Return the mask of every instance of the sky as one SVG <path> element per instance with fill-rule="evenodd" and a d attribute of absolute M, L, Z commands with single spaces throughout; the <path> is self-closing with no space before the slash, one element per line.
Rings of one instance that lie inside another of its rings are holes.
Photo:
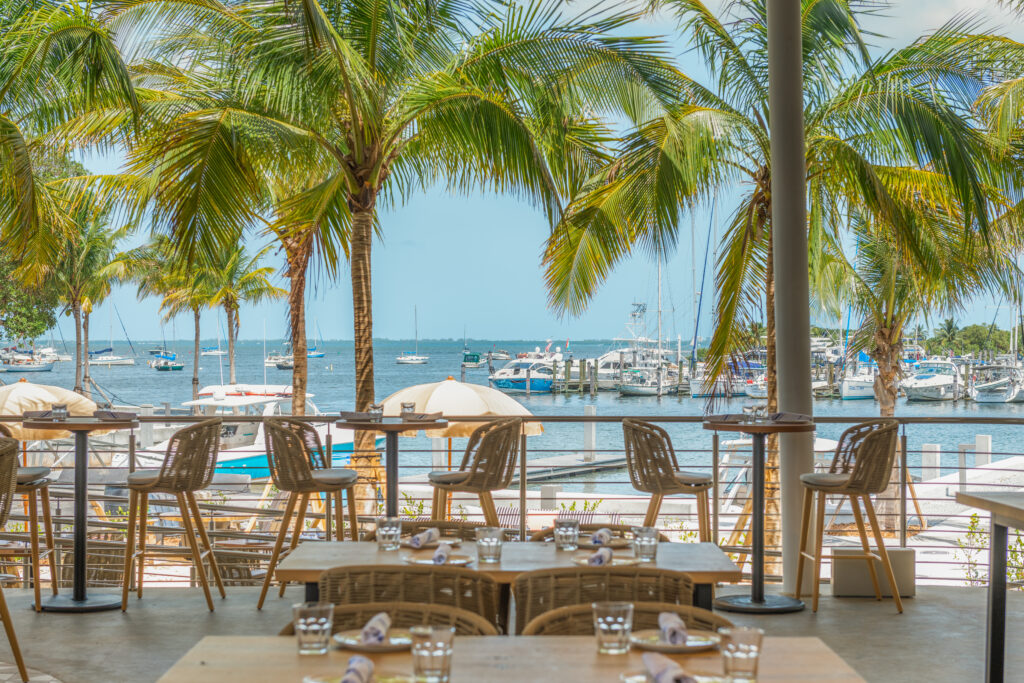
<path fill-rule="evenodd" d="M 647 302 L 652 317 L 657 305 L 657 263 L 647 254 L 637 253 L 618 266 L 594 298 L 585 314 L 572 318 L 557 316 L 549 307 L 540 259 L 549 228 L 542 212 L 521 199 L 493 194 L 455 195 L 439 188 L 414 196 L 401 206 L 381 211 L 380 218 L 384 239 L 373 244 L 374 337 L 410 340 L 414 333 L 414 307 L 417 312 L 420 339 L 462 338 L 531 340 L 558 339 L 609 339 L 622 333 L 633 301 Z M 990 0 L 900 0 L 866 23 L 864 28 L 887 37 L 871 39 L 876 53 L 904 44 L 958 16 L 979 16 L 980 27 L 1024 39 L 1024 23 L 1001 10 Z M 676 251 L 664 264 L 662 303 L 665 335 L 674 339 L 678 333 L 685 340 L 693 335 L 695 301 L 704 267 L 705 248 L 712 223 L 707 209 L 684 221 Z M 334 281 L 313 277 L 307 297 L 307 324 L 312 336 L 349 341 L 353 335 L 348 267 Z M 96 336 L 102 339 L 110 319 L 117 339 L 123 338 L 114 307 L 132 340 L 159 340 L 161 333 L 157 299 L 137 300 L 134 287 L 119 287 L 94 314 Z M 240 339 L 281 339 L 287 334 L 287 310 L 284 302 L 242 308 Z M 635 33 L 668 37 L 681 69 L 694 76 L 703 72 L 700 62 L 679 38 L 670 19 L 637 25 Z M 1009 324 L 1010 312 L 987 297 L 981 297 L 958 319 L 963 323 L 990 322 L 996 314 L 1004 327 Z M 115 171 L 122 160 L 115 155 L 83 158 L 90 170 L 103 173 Z M 713 274 L 707 266 L 701 336 L 708 333 Z M 214 339 L 223 327 L 223 316 L 210 311 L 201 327 L 204 338 Z M 177 338 L 191 338 L 191 319 L 183 317 L 172 326 Z M 67 317 L 58 322 L 65 338 L 73 338 L 73 326 Z M 282 257 L 271 249 L 266 264 L 279 268 Z M 256 249 L 267 244 L 254 237 L 249 244 Z M 173 335 L 171 323 L 163 330 L 168 339 Z M 277 275 L 278 286 L 287 287 L 286 281 Z"/>

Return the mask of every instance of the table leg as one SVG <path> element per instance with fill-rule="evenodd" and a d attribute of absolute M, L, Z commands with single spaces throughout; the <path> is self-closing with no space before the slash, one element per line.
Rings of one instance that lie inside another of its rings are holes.
<path fill-rule="evenodd" d="M 989 683 L 1002 683 L 1004 678 L 1005 635 L 1006 627 L 1006 578 L 1008 531 L 1007 527 L 998 523 L 993 518 L 991 526 L 988 608 L 988 624 L 986 650 L 986 675 L 985 680 Z"/>
<path fill-rule="evenodd" d="M 386 479 L 385 494 L 386 516 L 391 517 L 398 517 L 398 432 L 388 431 L 385 435 L 385 473 Z"/>
<path fill-rule="evenodd" d="M 305 582 L 305 602 L 319 602 L 319 584 L 316 582 Z"/>
<path fill-rule="evenodd" d="M 694 606 L 704 609 L 712 610 L 713 606 L 713 588 L 712 584 L 694 584 L 693 602 Z"/>

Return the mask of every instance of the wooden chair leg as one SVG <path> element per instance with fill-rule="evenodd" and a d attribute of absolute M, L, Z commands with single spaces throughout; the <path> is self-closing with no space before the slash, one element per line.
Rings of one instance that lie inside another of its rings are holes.
<path fill-rule="evenodd" d="M 861 511 L 856 496 L 849 496 L 849 498 L 861 541 L 862 546 L 877 600 L 881 600 L 882 596 L 872 554 Z"/>
<path fill-rule="evenodd" d="M 824 525 L 825 513 L 826 497 L 823 492 L 817 491 L 817 510 L 815 524 L 815 530 L 816 538 L 814 562 L 814 572 L 812 590 L 812 612 L 817 612 L 820 592 L 820 573 L 823 550 Z"/>
<path fill-rule="evenodd" d="M 288 498 L 279 530 L 258 601 L 257 609 L 261 609 L 264 603 L 274 572 L 289 527 L 289 523 L 298 499 L 298 494 L 292 492 Z"/>
<path fill-rule="evenodd" d="M 50 569 L 51 578 L 50 582 L 53 595 L 58 595 L 58 580 L 57 551 L 54 540 L 49 497 L 48 488 L 44 486 L 40 490 L 40 497 L 42 508 L 44 531 Z"/>
<path fill-rule="evenodd" d="M 126 611 L 133 566 L 135 549 L 135 533 L 139 504 L 138 497 L 143 494 L 130 489 L 129 502 L 129 512 L 127 526 L 123 578 L 121 610 Z"/>
<path fill-rule="evenodd" d="M 807 542 L 809 533 L 810 519 L 813 500 L 813 491 L 805 487 L 803 499 L 801 521 L 801 529 L 799 538 L 797 571 L 794 598 L 799 600 L 801 596 L 804 570 L 806 559 L 805 555 Z"/>
<path fill-rule="evenodd" d="M 15 632 L 8 607 L 2 589 L 0 589 L 0 619 L 2 619 L 5 631 L 13 653 L 18 670 L 24 683 L 28 683 L 29 678 Z"/>
<path fill-rule="evenodd" d="M 338 542 L 344 541 L 345 537 L 344 530 L 344 518 L 342 502 L 342 495 L 341 491 L 326 494 L 329 500 L 333 498 L 335 536 Z M 327 526 L 330 527 L 330 518 L 326 518 L 328 522 Z"/>
<path fill-rule="evenodd" d="M 482 510 L 484 514 L 485 522 L 487 526 L 496 527 L 500 526 L 500 523 L 493 498 L 492 493 L 488 491 L 483 491 L 478 494 Z"/>
<path fill-rule="evenodd" d="M 328 542 L 332 541 L 334 536 L 332 530 L 332 509 L 334 508 L 333 503 L 332 493 L 328 492 L 323 494 L 323 503 L 324 525 L 325 541 Z"/>
<path fill-rule="evenodd" d="M 135 560 L 137 573 L 136 586 L 137 598 L 141 599 L 143 592 L 143 588 L 147 534 L 148 500 L 148 492 L 138 492 L 139 506 L 138 520 L 139 532 L 138 547 Z"/>
<path fill-rule="evenodd" d="M 37 497 L 34 490 L 29 490 L 26 495 L 28 505 L 29 521 L 28 526 L 30 541 L 31 566 L 35 611 L 41 611 L 41 592 L 39 571 L 40 567 L 39 548 L 39 538 Z"/>
<path fill-rule="evenodd" d="M 295 523 L 292 536 L 289 547 L 288 552 L 293 551 L 298 545 L 304 525 L 304 521 L 311 494 L 300 494 L 297 512 L 295 518 Z M 287 586 L 287 581 L 281 581 L 279 589 L 279 597 L 283 597 Z"/>
<path fill-rule="evenodd" d="M 657 519 L 663 497 L 661 494 L 652 494 L 645 517 L 643 526 L 651 527 L 652 526 L 656 526 Z"/>
<path fill-rule="evenodd" d="M 351 537 L 353 541 L 359 541 L 358 512 L 356 498 L 356 492 L 355 485 L 347 490 L 348 509 Z M 338 494 L 340 508 L 341 494 Z"/>
<path fill-rule="evenodd" d="M 193 492 L 188 492 L 184 494 L 194 517 L 194 523 L 199 533 L 200 539 L 205 549 L 210 565 L 210 570 L 213 576 L 219 592 L 222 598 L 226 598 L 226 593 L 225 589 L 217 561 L 206 529 L 202 519 L 201 512 Z M 202 568 L 202 560 L 198 563 Z"/>
<path fill-rule="evenodd" d="M 696 500 L 698 507 L 699 540 L 702 542 L 712 542 L 712 534 L 710 514 L 710 505 L 708 491 L 704 491 L 696 494 Z"/>
<path fill-rule="evenodd" d="M 878 549 L 878 553 L 880 557 L 889 582 L 892 594 L 899 613 L 903 612 L 902 601 L 899 590 L 881 532 L 870 495 L 863 495 L 862 498 L 867 516 L 873 532 Z"/>
<path fill-rule="evenodd" d="M 444 514 L 444 503 L 446 495 L 446 491 L 435 486 L 434 488 L 431 515 L 432 521 L 442 521 Z"/>
<path fill-rule="evenodd" d="M 197 542 L 196 531 L 193 526 L 188 504 L 184 494 L 178 492 L 176 496 L 184 529 L 184 534 L 191 550 L 193 562 L 196 569 L 198 579 L 204 593 L 209 610 L 214 612 L 214 607 L 204 564 L 202 560 L 202 553 Z"/>

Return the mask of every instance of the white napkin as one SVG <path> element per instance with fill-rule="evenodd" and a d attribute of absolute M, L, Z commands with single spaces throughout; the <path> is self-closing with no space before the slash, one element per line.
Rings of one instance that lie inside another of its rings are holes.
<path fill-rule="evenodd" d="M 361 632 L 360 639 L 363 644 L 370 645 L 376 645 L 384 643 L 386 639 L 388 631 L 391 625 L 391 620 L 389 616 L 386 612 L 380 612 L 373 616 L 364 626 Z"/>
<path fill-rule="evenodd" d="M 661 612 L 658 618 L 658 622 L 661 633 L 661 641 L 673 645 L 684 645 L 687 641 L 687 626 L 677 613 L 670 612 Z"/>
<path fill-rule="evenodd" d="M 648 652 L 641 657 L 650 679 L 657 683 L 696 683 L 696 679 L 688 675 L 682 667 L 672 659 L 658 653 Z"/>
<path fill-rule="evenodd" d="M 612 539 L 612 534 L 609 528 L 600 528 L 592 534 L 590 541 L 594 545 L 607 545 Z"/>
<path fill-rule="evenodd" d="M 370 683 L 373 677 L 374 669 L 374 665 L 371 660 L 363 656 L 356 655 L 349 658 L 345 673 L 341 679 L 340 683 Z"/>
<path fill-rule="evenodd" d="M 408 544 L 413 548 L 419 548 L 436 541 L 440 539 L 440 531 L 436 528 L 428 528 L 422 532 L 411 537 Z"/>
<path fill-rule="evenodd" d="M 602 547 L 588 557 L 588 565 L 593 566 L 602 566 L 611 563 L 612 557 L 612 550 L 606 547 Z"/>
<path fill-rule="evenodd" d="M 442 565 L 446 563 L 449 555 L 452 549 L 451 545 L 447 543 L 440 543 L 432 557 L 434 563 L 438 565 Z"/>

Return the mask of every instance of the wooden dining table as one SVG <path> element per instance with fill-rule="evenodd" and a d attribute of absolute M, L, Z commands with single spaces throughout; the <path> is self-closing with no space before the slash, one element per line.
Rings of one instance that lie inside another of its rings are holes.
<path fill-rule="evenodd" d="M 642 653 L 634 648 L 626 655 L 599 655 L 593 636 L 456 636 L 453 647 L 451 683 L 490 681 L 541 683 L 564 683 L 582 681 L 589 683 L 620 682 L 622 673 L 643 673 Z M 335 649 L 324 655 L 298 655 L 295 638 L 283 636 L 206 636 L 160 678 L 158 683 L 222 683 L 226 681 L 244 681 L 248 683 L 299 683 L 305 677 L 320 677 L 324 680 L 340 679 L 353 652 Z M 761 683 L 852 683 L 865 681 L 846 662 L 817 637 L 766 637 L 763 642 L 758 679 Z M 370 655 L 378 680 L 411 681 L 411 654 L 406 652 Z M 688 655 L 671 655 L 691 674 L 722 675 L 722 657 L 716 650 Z"/>
<path fill-rule="evenodd" d="M 324 571 L 336 567 L 371 565 L 388 565 L 403 566 L 407 564 L 404 558 L 415 552 L 426 555 L 432 552 L 427 550 L 414 551 L 408 548 L 392 551 L 379 550 L 376 542 L 313 542 L 302 544 L 277 565 L 274 578 L 284 581 L 306 583 L 306 600 L 314 601 L 319 598 L 318 580 Z M 713 598 L 713 584 L 721 582 L 739 582 L 742 576 L 740 568 L 715 544 L 663 542 L 658 545 L 657 560 L 648 566 L 686 572 L 694 582 L 694 604 L 711 610 Z M 501 561 L 497 563 L 478 562 L 475 542 L 466 541 L 452 550 L 453 555 L 470 556 L 470 568 L 488 575 L 501 584 L 510 584 L 523 572 L 576 566 L 573 558 L 591 553 L 587 550 L 560 551 L 550 542 L 507 542 L 503 544 Z M 632 556 L 631 551 L 615 551 L 616 555 Z"/>

